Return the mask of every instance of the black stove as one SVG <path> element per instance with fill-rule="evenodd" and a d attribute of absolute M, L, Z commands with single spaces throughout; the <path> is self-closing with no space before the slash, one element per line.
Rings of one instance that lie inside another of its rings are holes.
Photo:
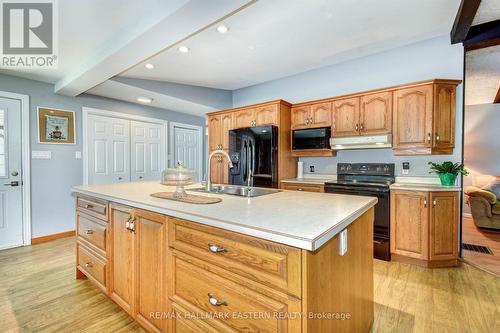
<path fill-rule="evenodd" d="M 374 236 L 374 258 L 390 261 L 390 186 L 395 180 L 395 164 L 366 163 L 339 163 L 337 166 L 337 181 L 330 181 L 325 183 L 325 192 L 351 195 L 370 196 L 374 196 L 378 198 L 378 202 L 375 207 Z"/>

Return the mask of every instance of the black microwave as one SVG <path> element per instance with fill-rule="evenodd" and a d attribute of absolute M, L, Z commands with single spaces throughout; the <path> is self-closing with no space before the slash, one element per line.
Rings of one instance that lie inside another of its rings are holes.
<path fill-rule="evenodd" d="M 315 149 L 330 149 L 329 142 L 331 131 L 330 127 L 323 127 L 325 128 L 306 129 L 294 130 L 292 136 L 292 150 Z"/>

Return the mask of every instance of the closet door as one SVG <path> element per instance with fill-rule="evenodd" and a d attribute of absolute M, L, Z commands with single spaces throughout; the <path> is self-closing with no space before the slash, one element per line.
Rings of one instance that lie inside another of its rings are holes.
<path fill-rule="evenodd" d="M 92 115 L 88 115 L 87 141 L 88 149 L 88 184 L 102 184 L 109 183 L 126 182 L 130 181 L 130 120 Z"/>
<path fill-rule="evenodd" d="M 154 180 L 160 181 L 161 173 L 164 167 L 165 155 L 164 130 L 162 125 L 144 122 L 135 121 L 131 121 L 131 181 Z"/>

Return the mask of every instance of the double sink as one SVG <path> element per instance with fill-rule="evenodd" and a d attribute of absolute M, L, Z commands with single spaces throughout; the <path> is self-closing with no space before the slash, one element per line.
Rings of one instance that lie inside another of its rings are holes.
<path fill-rule="evenodd" d="M 244 197 L 255 197 L 281 192 L 281 190 L 275 189 L 266 188 L 252 187 L 233 185 L 212 185 L 211 191 L 207 191 L 206 187 L 201 188 L 185 189 L 188 191 L 193 191 L 206 193 L 223 194 L 239 196 Z"/>

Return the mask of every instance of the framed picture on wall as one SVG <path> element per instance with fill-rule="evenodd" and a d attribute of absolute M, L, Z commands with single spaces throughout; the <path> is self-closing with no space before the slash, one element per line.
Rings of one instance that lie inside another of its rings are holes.
<path fill-rule="evenodd" d="M 47 107 L 37 107 L 38 121 L 38 142 L 44 144 L 75 144 L 75 115 L 74 111 L 60 110 Z"/>

